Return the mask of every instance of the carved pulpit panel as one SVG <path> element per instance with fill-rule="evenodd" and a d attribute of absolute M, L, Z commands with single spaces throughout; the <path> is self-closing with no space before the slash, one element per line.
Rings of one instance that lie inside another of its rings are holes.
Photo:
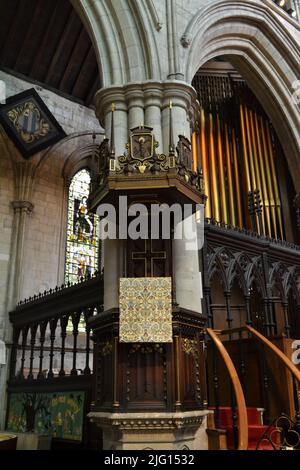
<path fill-rule="evenodd" d="M 148 240 L 139 239 L 137 240 L 128 240 L 128 273 L 129 277 L 162 277 L 170 275 L 170 271 L 169 267 L 170 261 L 169 246 L 170 244 L 168 240 L 156 240 L 146 239 Z"/>
<path fill-rule="evenodd" d="M 131 135 L 130 140 L 130 147 L 131 155 L 132 159 L 137 160 L 143 161 L 147 159 L 152 158 L 154 151 L 154 138 L 152 132 L 152 128 L 144 127 L 134 129 Z"/>

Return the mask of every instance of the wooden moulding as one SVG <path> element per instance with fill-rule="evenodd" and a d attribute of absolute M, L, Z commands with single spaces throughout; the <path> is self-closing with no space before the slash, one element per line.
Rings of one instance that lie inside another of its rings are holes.
<path fill-rule="evenodd" d="M 187 183 L 177 175 L 172 173 L 167 173 L 158 175 L 149 175 L 109 176 L 105 184 L 101 186 L 91 194 L 90 201 L 90 207 L 94 212 L 100 203 L 116 203 L 118 195 L 127 195 L 139 193 L 139 197 L 145 190 L 149 196 L 149 191 L 154 192 L 159 197 L 171 202 L 184 203 L 204 204 L 206 199 L 204 195 Z"/>

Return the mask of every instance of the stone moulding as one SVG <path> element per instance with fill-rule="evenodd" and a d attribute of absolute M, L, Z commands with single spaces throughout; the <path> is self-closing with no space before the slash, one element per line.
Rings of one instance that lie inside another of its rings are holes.
<path fill-rule="evenodd" d="M 179 413 L 123 413 L 89 412 L 88 417 L 92 422 L 100 424 L 103 426 L 110 426 L 117 427 L 121 430 L 141 430 L 145 431 L 146 430 L 151 431 L 160 429 L 169 430 L 180 429 L 187 427 L 200 426 L 209 412 L 205 410 L 195 411 Z"/>

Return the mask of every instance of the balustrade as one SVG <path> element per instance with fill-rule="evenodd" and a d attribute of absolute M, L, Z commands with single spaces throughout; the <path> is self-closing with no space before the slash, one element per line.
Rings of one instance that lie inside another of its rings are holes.
<path fill-rule="evenodd" d="M 96 274 L 95 278 L 84 280 L 75 285 L 63 286 L 19 303 L 15 311 L 10 313 L 10 319 L 14 327 L 10 381 L 19 381 L 48 380 L 80 375 L 89 376 L 93 369 L 93 349 L 88 319 L 103 310 L 103 296 L 102 277 Z"/>
<path fill-rule="evenodd" d="M 203 283 L 203 288 L 209 326 L 216 329 L 233 328 L 244 324 L 253 325 L 267 337 L 282 336 L 296 338 L 300 337 L 300 323 L 298 319 L 300 308 L 300 246 L 281 240 L 277 240 L 226 224 L 218 223 L 213 219 L 206 219 L 205 228 L 205 241 L 203 253 L 204 276 Z"/>

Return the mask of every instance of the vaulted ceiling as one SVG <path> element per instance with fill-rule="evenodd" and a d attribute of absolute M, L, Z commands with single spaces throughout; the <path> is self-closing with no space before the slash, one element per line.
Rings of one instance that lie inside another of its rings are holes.
<path fill-rule="evenodd" d="M 16 75 L 23 76 L 55 91 L 67 95 L 83 104 L 90 106 L 95 92 L 100 88 L 98 69 L 95 53 L 90 39 L 80 19 L 71 4 L 68 0 L 0 0 L 0 69 Z"/>

